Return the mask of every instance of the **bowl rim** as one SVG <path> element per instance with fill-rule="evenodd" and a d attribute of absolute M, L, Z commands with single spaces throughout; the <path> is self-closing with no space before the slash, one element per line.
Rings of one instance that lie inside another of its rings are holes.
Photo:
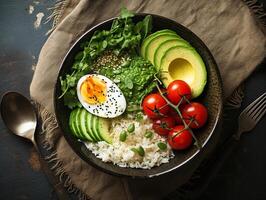
<path fill-rule="evenodd" d="M 193 32 L 178 22 L 166 17 L 160 15 L 149 13 L 135 13 L 135 16 L 141 16 L 143 17 L 149 15 L 153 17 L 162 18 L 165 20 L 171 21 L 171 23 L 177 25 L 186 31 L 191 33 L 197 40 L 204 49 L 204 50 L 208 55 L 213 63 L 213 66 L 217 76 L 220 92 L 220 99 L 222 103 L 219 104 L 218 109 L 217 116 L 215 117 L 215 121 L 213 126 L 208 136 L 202 144 L 202 148 L 197 150 L 185 160 L 176 166 L 164 171 L 155 173 L 154 174 L 144 175 L 139 176 L 137 175 L 131 176 L 133 175 L 122 173 L 124 174 L 120 174 L 116 172 L 103 168 L 95 163 L 89 159 L 76 148 L 74 146 L 65 134 L 66 134 L 61 127 L 63 126 L 60 120 L 56 111 L 58 110 L 56 100 L 57 102 L 56 95 L 56 91 L 57 85 L 60 80 L 59 75 L 64 65 L 65 61 L 68 57 L 73 48 L 78 44 L 80 40 L 92 31 L 96 31 L 98 27 L 104 24 L 112 21 L 118 18 L 118 16 L 107 19 L 93 26 L 86 31 L 80 36 L 76 40 L 71 46 L 63 58 L 59 68 L 56 80 L 54 86 L 53 97 L 53 101 L 56 119 L 58 123 L 58 126 L 62 132 L 64 137 L 71 148 L 82 160 L 96 168 L 100 170 L 109 174 L 122 177 L 139 178 L 151 178 L 159 176 L 174 171 L 179 168 L 185 165 L 197 156 L 206 146 L 210 139 L 213 135 L 213 133 L 220 130 L 218 125 L 222 122 L 223 104 L 224 97 L 223 84 L 220 72 L 217 64 L 212 54 L 209 49 L 201 39 Z M 136 168 L 128 168 L 128 170 L 133 170 Z"/>

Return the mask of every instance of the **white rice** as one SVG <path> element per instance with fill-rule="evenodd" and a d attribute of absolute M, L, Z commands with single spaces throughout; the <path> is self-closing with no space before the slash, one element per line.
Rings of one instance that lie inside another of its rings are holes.
<path fill-rule="evenodd" d="M 155 166 L 158 166 L 164 163 L 168 163 L 170 159 L 174 157 L 173 153 L 165 138 L 153 132 L 153 138 L 146 138 L 144 135 L 146 131 L 152 131 L 152 124 L 150 120 L 145 117 L 141 122 L 131 119 L 118 119 L 112 120 L 110 133 L 113 138 L 113 143 L 109 144 L 103 141 L 97 143 L 93 143 L 87 142 L 85 144 L 89 150 L 104 162 L 111 162 L 121 167 L 140 168 L 149 169 Z M 128 126 L 134 123 L 135 127 L 135 131 L 132 133 L 128 133 L 126 141 L 121 142 L 119 138 L 122 131 L 127 129 Z M 139 148 L 137 147 L 142 146 L 146 154 L 143 157 L 139 155 L 131 150 L 133 148 Z M 156 145 L 160 142 L 167 144 L 167 150 L 162 150 Z"/>

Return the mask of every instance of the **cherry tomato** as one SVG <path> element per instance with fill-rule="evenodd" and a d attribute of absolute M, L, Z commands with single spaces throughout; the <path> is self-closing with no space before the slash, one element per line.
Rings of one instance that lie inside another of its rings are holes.
<path fill-rule="evenodd" d="M 192 143 L 192 138 L 193 140 L 191 133 L 187 130 L 183 128 L 186 128 L 182 125 L 178 125 L 171 130 L 168 135 L 168 142 L 171 147 L 172 148 L 176 150 L 182 150 L 188 148 Z"/>
<path fill-rule="evenodd" d="M 191 89 L 189 85 L 184 81 L 180 80 L 175 80 L 170 83 L 167 88 L 167 96 L 170 101 L 174 104 L 177 105 L 179 103 L 183 96 L 184 96 L 188 99 L 191 99 Z M 182 104 L 187 102 L 183 99 L 181 103 Z"/>
<path fill-rule="evenodd" d="M 171 107 L 169 111 L 169 116 L 175 119 L 176 124 L 178 125 L 182 124 L 182 121 L 177 112 Z"/>
<path fill-rule="evenodd" d="M 172 129 L 175 125 L 175 119 L 171 117 L 163 117 L 165 118 L 158 119 L 153 122 L 153 126 L 152 126 L 155 132 L 160 135 L 164 136 L 168 135 L 169 131 L 172 130 Z"/>
<path fill-rule="evenodd" d="M 150 94 L 145 97 L 142 104 L 143 110 L 145 114 L 149 117 L 153 119 L 157 119 L 161 117 L 166 116 L 168 112 L 170 107 L 160 94 L 156 93 L 154 94 Z"/>
<path fill-rule="evenodd" d="M 206 107 L 199 103 L 195 102 L 190 102 L 192 103 L 183 106 L 181 110 L 182 114 L 183 117 L 186 123 L 189 124 L 189 127 L 192 128 L 196 129 L 202 127 L 206 122 L 208 117 L 208 113 Z"/>

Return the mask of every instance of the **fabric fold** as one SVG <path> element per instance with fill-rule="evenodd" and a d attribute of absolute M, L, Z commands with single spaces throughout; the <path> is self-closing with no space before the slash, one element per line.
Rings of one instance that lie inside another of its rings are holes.
<path fill-rule="evenodd" d="M 81 160 L 73 151 L 64 138 L 55 120 L 53 102 L 53 92 L 60 65 L 66 54 L 75 41 L 87 30 L 96 24 L 111 17 L 118 16 L 122 5 L 133 11 L 140 12 L 150 13 L 164 16 L 174 20 L 189 28 L 202 39 L 211 51 L 218 64 L 224 84 L 225 98 L 230 97 L 232 93 L 252 72 L 265 56 L 265 36 L 254 17 L 246 5 L 241 0 L 226 0 L 222 1 L 216 0 L 212 1 L 204 0 L 174 1 L 176 0 L 144 0 L 128 1 L 112 0 L 108 1 L 100 0 L 96 1 L 90 0 L 65 0 L 57 4 L 58 8 L 56 15 L 57 25 L 42 48 L 30 88 L 31 98 L 41 105 L 40 112 L 44 113 L 42 121 L 49 121 L 50 126 L 47 125 L 43 126 L 43 132 L 47 141 L 47 146 L 52 146 L 56 149 L 53 155 L 48 161 L 57 161 L 57 165 L 54 165 L 54 169 L 58 176 L 68 176 L 65 181 L 66 185 L 70 191 L 76 192 L 73 187 L 77 188 L 81 191 L 80 195 L 83 199 L 87 198 L 104 200 L 107 199 L 155 199 L 170 192 L 167 188 L 160 190 L 153 191 L 138 187 L 126 179 L 109 175 L 98 170 Z M 188 180 L 192 172 L 187 174 L 182 181 L 184 182 Z M 232 104 L 237 104 L 235 99 Z M 153 180 L 150 185 L 155 184 Z"/>

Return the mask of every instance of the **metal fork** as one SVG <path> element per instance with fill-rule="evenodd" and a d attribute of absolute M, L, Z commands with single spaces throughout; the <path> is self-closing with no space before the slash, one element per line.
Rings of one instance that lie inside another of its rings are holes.
<path fill-rule="evenodd" d="M 264 115 L 266 112 L 266 92 L 265 92 L 258 98 L 243 110 L 240 115 L 238 121 L 239 125 L 237 133 L 234 135 L 235 139 L 239 140 L 241 135 L 243 132 L 247 132 L 253 129 L 260 120 Z"/>

